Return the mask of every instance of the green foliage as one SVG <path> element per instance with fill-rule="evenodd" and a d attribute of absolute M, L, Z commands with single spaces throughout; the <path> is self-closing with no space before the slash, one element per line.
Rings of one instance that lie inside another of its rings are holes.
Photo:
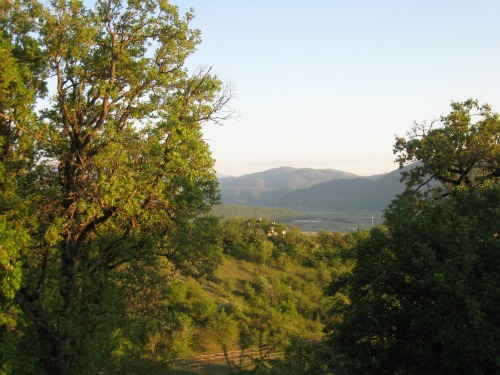
<path fill-rule="evenodd" d="M 340 274 L 350 269 L 352 262 L 347 255 L 350 247 L 348 241 L 355 241 L 353 235 L 344 236 L 325 231 L 318 235 L 303 234 L 295 228 L 289 229 L 279 223 L 253 219 L 249 220 L 231 219 L 223 223 L 224 232 L 223 247 L 228 257 L 224 263 L 232 264 L 231 270 L 225 266 L 217 273 L 220 285 L 231 286 L 222 298 L 226 301 L 223 305 L 223 310 L 233 321 L 238 322 L 239 344 L 242 348 L 262 346 L 271 346 L 284 349 L 294 336 L 316 337 L 321 336 L 322 323 L 328 312 L 328 301 L 323 298 L 323 289 L 330 281 L 332 272 Z M 247 270 L 244 274 L 239 269 Z"/>
<path fill-rule="evenodd" d="M 403 172 L 403 177 L 409 188 L 426 186 L 433 180 L 444 184 L 439 187 L 434 187 L 432 191 L 446 194 L 450 192 L 451 187 L 460 186 L 475 186 L 486 181 L 498 181 L 500 174 L 500 145 L 499 141 L 500 133 L 500 118 L 498 113 L 493 113 L 489 105 L 480 105 L 478 101 L 470 99 L 464 102 L 451 102 L 452 111 L 446 116 L 442 116 L 439 121 L 434 122 L 429 126 L 425 124 L 415 124 L 407 138 L 397 137 L 394 149 L 400 168 L 414 162 L 420 162 L 416 166 Z"/>
<path fill-rule="evenodd" d="M 272 225 L 269 222 L 260 220 L 254 220 L 243 221 L 239 219 L 231 219 L 223 224 L 224 232 L 224 245 L 226 253 L 239 258 L 263 264 L 272 257 L 274 245 L 270 240 L 270 233 Z"/>
<path fill-rule="evenodd" d="M 189 74 L 183 64 L 199 43 L 199 31 L 188 28 L 192 15 L 179 16 L 177 8 L 166 1 L 96 1 L 92 10 L 79 0 L 43 2 L 15 0 L 0 4 L 0 51 L 3 57 L 0 66 L 0 320 L 0 371 L 9 373 L 78 374 L 114 371 L 118 373 L 153 373 L 165 368 L 172 357 L 226 346 L 284 346 L 294 335 L 319 336 L 322 328 L 321 315 L 326 309 L 321 298 L 321 287 L 329 280 L 328 267 L 341 262 L 332 243 L 323 252 L 322 245 L 294 229 L 287 231 L 284 225 L 256 220 L 223 223 L 209 214 L 211 206 L 220 200 L 209 147 L 202 139 L 201 125 L 208 121 L 219 122 L 231 114 L 226 111 L 231 91 L 206 69 Z M 223 253 L 253 262 L 245 289 L 240 280 L 213 275 L 224 260 Z M 55 82 L 49 101 L 43 101 L 49 75 Z M 304 280 L 317 283 L 311 289 Z"/>
<path fill-rule="evenodd" d="M 190 318 L 162 303 L 168 295 L 168 286 L 180 273 L 197 277 L 210 276 L 222 259 L 220 228 L 217 219 L 206 215 L 212 204 L 218 202 L 217 182 L 208 145 L 202 140 L 201 125 L 208 121 L 221 121 L 230 114 L 225 109 L 231 93 L 208 69 L 191 74 L 183 67 L 186 59 L 195 49 L 200 40 L 198 31 L 189 29 L 191 14 L 180 16 L 176 7 L 165 1 L 96 1 L 93 9 L 87 8 L 82 0 L 45 2 L 14 0 L 0 4 L 0 53 L 0 200 L 1 320 L 2 346 L 9 357 L 2 356 L 1 365 L 8 371 L 26 373 L 97 373 L 120 363 L 126 357 L 156 361 L 152 353 L 167 352 L 154 343 L 173 343 L 172 332 L 190 332 Z M 50 101 L 36 101 L 46 93 L 47 76 L 53 77 L 55 85 Z M 162 329 L 166 337 L 157 338 L 150 332 Z M 36 114 L 35 105 L 42 108 Z"/>
<path fill-rule="evenodd" d="M 162 277 L 170 278 L 166 269 L 163 276 L 152 267 L 142 266 L 142 271 L 134 273 L 135 277 L 144 278 L 146 288 L 132 282 L 124 283 L 124 287 L 128 290 L 127 301 L 131 313 L 121 326 L 134 328 L 129 332 L 122 328 L 114 332 L 120 345 L 113 353 L 114 367 L 126 371 L 146 372 L 159 371 L 175 356 L 188 356 L 225 350 L 235 350 L 253 347 L 269 346 L 277 350 L 284 350 L 296 337 L 317 338 L 321 337 L 330 302 L 323 297 L 323 289 L 331 279 L 330 271 L 344 272 L 350 268 L 351 261 L 345 254 L 349 248 L 343 236 L 327 232 L 318 237 L 291 230 L 293 234 L 287 240 L 286 228 L 280 224 L 255 219 L 246 221 L 233 219 L 221 224 L 222 245 L 226 254 L 219 269 L 215 270 L 214 276 L 204 280 L 197 277 L 182 277 L 174 283 L 164 281 Z M 289 258 L 283 250 L 288 240 L 292 244 L 307 243 L 312 253 L 305 262 L 303 257 Z M 270 255 L 265 263 L 251 250 L 259 243 L 269 247 Z M 287 256 L 286 271 L 282 270 L 280 255 Z M 159 291 L 155 285 L 163 285 L 164 291 Z"/>
<path fill-rule="evenodd" d="M 500 326 L 497 312 L 500 307 L 499 289 L 500 285 L 498 253 L 500 249 L 498 230 L 500 226 L 500 188 L 496 185 L 491 187 L 456 191 L 448 199 L 429 202 L 425 205 L 406 196 L 401 197 L 386 213 L 386 226 L 372 229 L 370 237 L 355 247 L 356 264 L 351 274 L 347 274 L 330 284 L 329 295 L 336 295 L 336 306 L 332 311 L 332 321 L 328 328 L 330 344 L 348 373 L 363 374 L 424 374 L 460 374 L 464 373 L 489 374 L 498 372 Z"/>
<path fill-rule="evenodd" d="M 331 283 L 327 292 L 334 300 L 327 331 L 329 345 L 342 372 L 350 374 L 490 374 L 500 372 L 500 324 L 496 312 L 500 307 L 499 289 L 500 285 L 498 252 L 500 248 L 498 231 L 500 227 L 500 192 L 498 162 L 499 158 L 498 137 L 500 133 L 499 115 L 472 99 L 462 103 L 452 103 L 452 113 L 441 118 L 442 127 L 434 128 L 416 124 L 408 139 L 398 138 L 394 150 L 402 167 L 408 163 L 419 162 L 416 166 L 402 172 L 408 188 L 385 212 L 385 225 L 372 229 L 369 236 L 354 246 L 353 258 L 356 264 L 350 273 L 345 273 Z M 432 180 L 440 182 L 422 195 L 411 190 L 428 184 Z M 429 193 L 444 199 L 426 199 Z"/>
<path fill-rule="evenodd" d="M 337 368 L 333 367 L 330 363 L 333 362 L 331 356 L 331 352 L 325 342 L 318 340 L 304 340 L 300 338 L 294 338 L 285 353 L 285 360 L 276 362 L 271 368 L 261 368 L 256 370 L 254 374 L 281 375 L 301 375 L 305 374 L 316 375 L 327 375 L 340 374 Z"/>
<path fill-rule="evenodd" d="M 4 218 L 0 216 L 0 351 L 2 355 L 0 358 L 0 373 L 7 373 L 12 372 L 13 368 L 12 363 L 15 359 L 15 351 L 16 343 L 19 338 L 16 332 L 19 316 L 19 311 L 15 304 L 15 296 L 21 286 L 22 273 L 22 269 L 20 261 L 20 251 L 27 246 L 28 238 L 25 232 L 21 228 L 15 229 Z"/>
<path fill-rule="evenodd" d="M 349 234 L 344 236 L 327 231 L 320 232 L 316 235 L 307 235 L 301 232 L 295 227 L 289 228 L 278 222 L 256 219 L 245 220 L 233 218 L 223 222 L 224 241 L 224 253 L 239 259 L 244 259 L 254 262 L 266 263 L 271 262 L 273 266 L 285 269 L 293 263 L 320 268 L 324 266 L 331 267 L 339 262 L 339 254 L 350 248 L 359 234 Z"/>

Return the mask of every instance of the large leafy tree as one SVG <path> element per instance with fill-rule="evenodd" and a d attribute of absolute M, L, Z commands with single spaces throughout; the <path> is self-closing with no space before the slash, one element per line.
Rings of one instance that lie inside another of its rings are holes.
<path fill-rule="evenodd" d="M 500 263 L 498 256 L 500 249 L 500 187 L 495 186 L 473 190 L 462 190 L 446 200 L 437 200 L 416 213 L 416 203 L 406 197 L 400 199 L 386 214 L 386 225 L 372 230 L 370 238 L 360 243 L 355 249 L 356 265 L 351 273 L 331 283 L 329 291 L 337 300 L 328 331 L 330 347 L 337 353 L 336 361 L 350 374 L 491 374 L 500 372 L 499 354 L 500 322 L 497 312 L 500 307 Z"/>
<path fill-rule="evenodd" d="M 419 194 L 401 194 L 386 211 L 384 226 L 373 228 L 368 239 L 358 243 L 354 250 L 355 265 L 352 272 L 344 275 L 330 285 L 329 294 L 336 297 L 328 332 L 328 343 L 335 353 L 337 364 L 348 374 L 490 374 L 500 372 L 500 321 L 496 312 L 500 309 L 500 234 L 500 187 L 497 176 L 499 155 L 498 142 L 498 116 L 488 111 L 481 121 L 471 126 L 469 112 L 478 105 L 474 101 L 454 105 L 454 111 L 448 117 L 446 126 L 409 141 L 398 140 L 398 144 L 410 155 L 417 155 L 421 165 L 406 175 L 410 182 L 424 182 L 430 176 L 443 182 L 445 196 L 435 200 L 423 199 Z"/>
<path fill-rule="evenodd" d="M 81 0 L 54 0 L 48 5 L 20 0 L 2 4 L 1 21 L 3 28 L 1 47 L 6 57 L 3 61 L 0 88 L 1 143 L 0 170 L 2 177 L 1 223 L 9 225 L 1 237 L 2 289 L 6 280 L 14 280 L 2 295 L 3 310 L 11 307 L 19 312 L 18 327 L 26 359 L 23 372 L 71 373 L 94 372 L 109 360 L 109 354 L 116 348 L 112 339 L 117 325 L 124 325 L 132 310 L 120 299 L 133 283 L 135 288 L 140 281 L 136 268 L 146 266 L 153 270 L 161 266 L 199 276 L 211 271 L 216 265 L 221 248 L 202 233 L 211 220 L 201 217 L 218 198 L 217 182 L 209 149 L 202 138 L 201 125 L 207 121 L 220 121 L 228 116 L 227 104 L 232 92 L 205 68 L 190 75 L 183 63 L 199 42 L 199 31 L 189 29 L 190 13 L 181 18 L 176 7 L 163 0 L 97 0 L 94 9 L 87 9 Z M 38 102 L 43 109 L 35 116 L 34 104 L 38 94 L 42 92 L 46 81 L 53 88 L 50 102 Z M 13 233 L 21 233 L 23 241 L 12 241 Z M 6 277 L 4 272 L 11 272 L 15 277 Z"/>
<path fill-rule="evenodd" d="M 488 181 L 497 181 L 500 177 L 500 119 L 499 114 L 492 111 L 490 105 L 482 105 L 476 100 L 469 99 L 463 102 L 451 102 L 452 110 L 448 115 L 444 116 L 428 125 L 427 123 L 415 124 L 412 128 L 407 137 L 397 137 L 394 148 L 394 152 L 401 167 L 416 163 L 413 167 L 403 171 L 403 178 L 410 188 L 426 186 L 433 181 L 439 181 L 439 188 L 435 183 L 431 191 L 447 195 L 454 186 L 473 186 Z"/>
<path fill-rule="evenodd" d="M 36 162 L 34 145 L 37 126 L 33 109 L 34 102 L 45 94 L 46 65 L 43 60 L 43 53 L 31 34 L 32 28 L 30 21 L 33 17 L 40 14 L 40 7 L 34 2 L 9 4 L 3 1 L 0 5 L 0 53 L 2 57 L 0 63 L 0 353 L 0 373 L 12 371 L 18 335 L 14 332 L 19 320 L 19 310 L 13 301 L 21 286 L 22 274 L 21 251 L 31 244 L 25 224 L 27 218 L 26 211 L 30 203 L 22 199 L 20 192 L 20 186 L 26 183 L 27 171 L 34 167 Z"/>

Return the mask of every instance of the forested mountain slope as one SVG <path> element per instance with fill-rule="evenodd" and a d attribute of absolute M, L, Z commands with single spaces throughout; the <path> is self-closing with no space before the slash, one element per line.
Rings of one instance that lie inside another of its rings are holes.
<path fill-rule="evenodd" d="M 290 208 L 298 210 L 328 211 L 335 210 L 382 210 L 404 189 L 404 185 L 400 182 L 400 171 L 396 170 L 381 176 L 361 177 L 349 173 L 332 170 L 279 168 L 244 176 L 220 179 L 220 186 L 223 203 Z"/>
<path fill-rule="evenodd" d="M 368 178 L 362 178 L 335 180 L 329 181 L 315 185 L 306 189 L 300 189 L 289 192 L 275 201 L 275 206 L 280 207 L 287 207 L 302 210 L 327 211 L 338 210 L 382 210 L 400 193 L 404 190 L 404 186 L 400 181 L 400 171 L 396 170 L 385 175 L 379 179 L 375 180 Z"/>
<path fill-rule="evenodd" d="M 237 177 L 225 177 L 219 178 L 222 199 L 224 203 L 228 203 L 246 205 L 273 205 L 275 201 L 288 192 L 294 190 L 307 188 L 323 182 L 339 179 L 351 179 L 359 177 L 353 174 L 332 169 L 320 169 L 281 167 Z"/>

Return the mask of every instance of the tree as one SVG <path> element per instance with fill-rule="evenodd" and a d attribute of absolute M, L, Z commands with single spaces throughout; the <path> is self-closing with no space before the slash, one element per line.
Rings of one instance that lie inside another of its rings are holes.
<path fill-rule="evenodd" d="M 454 103 L 452 114 L 442 118 L 444 127 L 417 133 L 408 140 L 398 138 L 394 152 L 400 152 L 398 159 L 402 165 L 410 161 L 420 161 L 420 165 L 402 175 L 409 187 L 422 186 L 434 178 L 443 183 L 441 199 L 429 200 L 417 194 L 402 194 L 386 209 L 384 225 L 372 229 L 368 238 L 357 243 L 354 249 L 355 266 L 352 271 L 333 281 L 327 293 L 335 299 L 327 330 L 328 341 L 342 370 L 349 374 L 491 374 L 500 372 L 500 321 L 496 312 L 500 307 L 500 263 L 498 256 L 500 249 L 500 185 L 498 181 L 499 150 L 498 146 L 499 118 L 486 106 L 480 107 L 474 100 L 461 103 Z M 472 109 L 479 109 L 481 121 L 471 124 Z"/>
<path fill-rule="evenodd" d="M 498 230 L 500 226 L 500 189 L 498 185 L 492 187 L 460 191 L 448 199 L 435 201 L 416 213 L 417 202 L 405 196 L 398 200 L 386 214 L 386 225 L 372 230 L 370 238 L 358 244 L 355 249 L 356 265 L 351 273 L 330 284 L 329 295 L 339 293 L 328 330 L 330 347 L 339 355 L 337 359 L 348 374 L 491 374 L 500 371 L 499 356 L 500 321 L 496 312 L 500 307 L 500 286 L 498 253 L 500 249 Z"/>
<path fill-rule="evenodd" d="M 129 283 L 139 282 L 134 265 L 148 264 L 153 269 L 165 263 L 181 271 L 202 275 L 214 269 L 221 251 L 217 238 L 198 237 L 210 220 L 200 218 L 219 198 L 213 163 L 207 144 L 202 140 L 201 125 L 208 121 L 220 122 L 232 114 L 226 108 L 232 92 L 205 68 L 189 75 L 183 64 L 200 40 L 198 31 L 189 29 L 190 13 L 181 18 L 176 7 L 166 1 L 154 0 L 139 1 L 97 0 L 94 9 L 89 9 L 79 0 L 54 0 L 47 7 L 34 1 L 20 1 L 2 5 L 0 17 L 3 28 L 1 46 L 7 57 L 2 64 L 2 81 L 0 86 L 2 199 L 0 216 L 23 230 L 27 238 L 14 252 L 16 264 L 22 265 L 22 277 L 14 297 L 15 304 L 22 312 L 22 324 L 18 324 L 25 357 L 32 355 L 33 372 L 60 373 L 93 373 L 107 362 L 116 342 L 111 339 L 117 324 L 123 324 L 128 312 L 126 304 L 120 299 Z M 51 101 L 36 117 L 33 104 L 45 85 L 48 73 L 53 77 L 54 92 Z M 15 197 L 16 204 L 6 203 L 8 197 Z M 197 237 L 208 241 L 192 242 Z"/>
<path fill-rule="evenodd" d="M 14 301 L 21 284 L 23 270 L 20 259 L 22 250 L 30 245 L 30 239 L 25 225 L 26 217 L 25 213 L 30 203 L 21 200 L 20 185 L 25 184 L 27 171 L 33 167 L 36 160 L 34 156 L 34 139 L 32 135 L 36 130 L 33 106 L 36 100 L 44 95 L 46 91 L 44 79 L 46 78 L 45 69 L 41 51 L 38 45 L 30 34 L 31 28 L 30 19 L 41 11 L 35 2 L 16 2 L 12 7 L 3 1 L 0 5 L 0 54 L 2 58 L 0 62 L 0 353 L 0 373 L 8 373 L 13 371 L 15 361 L 24 373 L 30 365 L 22 360 L 16 361 L 15 349 L 18 343 L 18 335 L 14 334 L 19 316 L 19 310 Z M 12 16 L 7 16 L 13 9 Z"/>
<path fill-rule="evenodd" d="M 489 105 L 480 105 L 478 101 L 470 99 L 463 102 L 451 102 L 452 111 L 446 116 L 441 116 L 440 121 L 434 121 L 429 127 L 426 123 L 414 125 L 407 138 L 397 136 L 394 151 L 401 168 L 410 164 L 418 162 L 413 168 L 403 171 L 402 177 L 410 188 L 427 186 L 433 180 L 443 184 L 439 187 L 430 190 L 447 194 L 453 186 L 471 186 L 488 181 L 497 181 L 500 177 L 500 119 L 499 114 L 492 111 Z"/>

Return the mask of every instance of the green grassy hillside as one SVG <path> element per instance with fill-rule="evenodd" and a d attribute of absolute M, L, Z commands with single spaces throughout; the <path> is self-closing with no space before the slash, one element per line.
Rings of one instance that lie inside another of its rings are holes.
<path fill-rule="evenodd" d="M 201 280 L 167 272 L 164 276 L 170 279 L 164 288 L 159 284 L 151 283 L 151 292 L 142 291 L 149 302 L 146 307 L 132 299 L 130 308 L 138 312 L 137 324 L 144 327 L 156 327 L 134 337 L 123 336 L 123 344 L 116 356 L 122 361 L 116 366 L 128 372 L 153 373 L 162 369 L 174 358 L 251 348 L 268 347 L 276 351 L 284 350 L 295 339 L 316 339 L 321 337 L 331 301 L 323 296 L 325 288 L 332 280 L 350 269 L 352 265 L 348 255 L 351 248 L 361 234 L 342 235 L 330 232 L 321 232 L 315 235 L 307 235 L 295 229 L 287 229 L 284 225 L 263 220 L 250 220 L 232 219 L 222 223 L 220 230 L 223 251 L 220 266 L 210 277 Z M 141 354 L 140 358 L 129 356 L 139 350 Z M 163 296 L 155 292 L 159 287 Z"/>
<path fill-rule="evenodd" d="M 227 257 L 217 272 L 215 278 L 200 284 L 190 278 L 184 281 L 189 297 L 186 301 L 194 322 L 193 339 L 182 355 L 194 355 L 206 353 L 220 352 L 225 349 L 234 350 L 271 345 L 282 348 L 295 336 L 307 338 L 322 337 L 323 324 L 321 318 L 326 312 L 326 304 L 323 298 L 323 288 L 330 279 L 329 273 L 324 269 L 319 271 L 311 267 L 306 267 L 290 263 L 282 267 L 268 265 Z"/>
<path fill-rule="evenodd" d="M 346 256 L 357 237 L 351 234 L 344 236 L 330 232 L 321 232 L 313 236 L 304 234 L 295 229 L 288 230 L 281 224 L 274 224 L 265 220 L 240 220 L 235 219 L 224 222 L 224 261 L 211 279 L 201 283 L 191 279 L 184 279 L 182 286 L 186 290 L 184 302 L 185 311 L 192 319 L 192 338 L 183 355 L 191 355 L 220 351 L 225 348 L 235 350 L 253 347 L 271 346 L 277 349 L 284 348 L 295 336 L 304 339 L 321 337 L 329 302 L 324 297 L 324 289 L 332 279 L 349 269 L 351 265 Z"/>

